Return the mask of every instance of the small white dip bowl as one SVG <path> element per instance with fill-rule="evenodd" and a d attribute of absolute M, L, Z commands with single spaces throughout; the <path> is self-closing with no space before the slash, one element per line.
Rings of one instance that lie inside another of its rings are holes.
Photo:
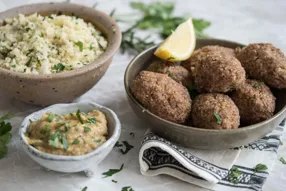
<path fill-rule="evenodd" d="M 105 107 L 92 102 L 78 102 L 80 103 L 62 104 L 56 104 L 31 114 L 24 119 L 22 123 L 19 131 L 22 144 L 25 151 L 32 159 L 47 169 L 56 171 L 61 172 L 70 173 L 84 171 L 87 176 L 92 176 L 94 173 L 98 164 L 109 154 L 118 140 L 120 136 L 121 130 L 121 125 L 119 120 L 116 114 L 111 110 Z M 25 133 L 30 124 L 30 120 L 35 121 L 40 119 L 43 114 L 47 112 L 51 112 L 59 115 L 75 112 L 79 109 L 83 112 L 88 112 L 96 109 L 104 113 L 106 116 L 108 124 L 108 137 L 106 142 L 97 148 L 93 151 L 87 154 L 78 156 L 63 156 L 45 153 L 29 145 L 25 137 Z"/>

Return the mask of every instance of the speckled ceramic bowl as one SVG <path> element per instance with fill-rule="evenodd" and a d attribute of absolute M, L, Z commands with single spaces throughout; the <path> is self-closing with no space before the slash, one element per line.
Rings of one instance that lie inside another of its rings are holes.
<path fill-rule="evenodd" d="M 205 149 L 220 149 L 231 148 L 245 145 L 264 136 L 278 126 L 286 115 L 286 89 L 282 90 L 272 90 L 276 98 L 276 108 L 275 115 L 269 119 L 260 123 L 238 129 L 222 130 L 211 130 L 198 128 L 177 124 L 163 119 L 155 115 L 142 106 L 134 97 L 130 90 L 130 86 L 132 81 L 139 72 L 145 69 L 149 66 L 151 60 L 155 58 L 153 54 L 157 46 L 154 46 L 144 51 L 133 59 L 126 69 L 124 81 L 129 102 L 135 114 L 144 121 L 148 122 L 153 131 L 159 135 L 169 140 L 183 145 L 184 146 Z M 244 45 L 228 41 L 215 39 L 197 39 L 196 49 L 208 45 L 218 45 L 233 48 Z"/>
<path fill-rule="evenodd" d="M 49 105 L 57 103 L 66 103 L 70 102 L 84 93 L 94 86 L 102 77 L 112 61 L 113 56 L 120 46 L 121 40 L 121 33 L 119 27 L 113 19 L 104 13 L 95 9 L 79 5 L 67 3 L 44 3 L 40 4 L 35 4 L 27 5 L 11 9 L 7 11 L 0 13 L 0 21 L 6 18 L 16 17 L 19 13 L 28 15 L 36 12 L 43 15 L 58 14 L 74 15 L 85 20 L 85 21 L 93 23 L 98 29 L 104 33 L 107 38 L 109 44 L 107 50 L 97 59 L 93 62 L 81 68 L 70 71 L 66 71 L 61 73 L 46 75 L 34 75 L 15 72 L 6 69 L 0 68 L 0 90 L 7 94 L 9 96 L 14 97 L 27 103 L 38 105 Z"/>
<path fill-rule="evenodd" d="M 121 127 L 119 119 L 113 111 L 103 106 L 90 102 L 79 102 L 81 103 L 63 104 L 57 104 L 41 110 L 37 112 L 33 113 L 25 118 L 22 123 L 19 131 L 22 144 L 25 151 L 33 160 L 47 169 L 62 172 L 68 173 L 84 171 L 87 176 L 92 176 L 95 171 L 97 166 L 111 151 L 118 140 L 120 136 L 121 131 Z M 24 136 L 25 133 L 30 124 L 29 120 L 39 120 L 43 114 L 47 112 L 51 112 L 57 114 L 64 114 L 72 112 L 75 112 L 79 109 L 84 112 L 88 112 L 92 110 L 96 109 L 104 113 L 106 116 L 108 124 L 108 138 L 106 142 L 97 148 L 93 151 L 85 155 L 77 156 L 61 156 L 50 154 L 48 154 L 38 150 L 30 145 L 28 143 Z"/>

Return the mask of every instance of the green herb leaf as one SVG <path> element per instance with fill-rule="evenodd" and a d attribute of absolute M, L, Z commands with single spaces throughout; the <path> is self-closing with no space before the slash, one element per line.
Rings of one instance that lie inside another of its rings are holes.
<path fill-rule="evenodd" d="M 111 180 L 113 181 L 112 182 L 117 183 L 119 182 L 115 180 Z"/>
<path fill-rule="evenodd" d="M 264 164 L 259 163 L 259 164 L 256 165 L 254 169 L 256 171 L 265 171 L 269 168 Z"/>
<path fill-rule="evenodd" d="M 230 182 L 235 184 L 239 183 L 239 178 L 242 174 L 242 173 L 237 167 L 233 167 L 230 171 Z"/>
<path fill-rule="evenodd" d="M 65 137 L 63 135 L 62 137 L 62 144 L 64 149 L 67 149 L 68 147 L 68 143 Z"/>
<path fill-rule="evenodd" d="M 76 145 L 79 144 L 80 141 L 77 139 L 76 139 L 71 143 Z"/>
<path fill-rule="evenodd" d="M 0 142 L 0 159 L 2 159 L 5 155 L 6 157 L 7 151 L 7 146 L 5 144 L 1 144 Z"/>
<path fill-rule="evenodd" d="M 119 147 L 124 146 L 122 144 L 117 141 L 114 147 Z"/>
<path fill-rule="evenodd" d="M 124 165 L 123 163 L 120 168 L 121 169 L 110 169 L 106 172 L 105 172 L 101 174 L 105 176 L 103 178 L 109 177 L 119 172 L 123 169 Z"/>
<path fill-rule="evenodd" d="M 127 141 L 122 141 L 123 145 L 124 143 L 125 149 L 126 150 L 120 149 L 122 153 L 123 154 L 127 154 L 133 147 L 134 149 L 134 146 L 129 144 Z"/>
<path fill-rule="evenodd" d="M 282 157 L 280 157 L 280 161 L 284 164 L 286 164 L 286 160 Z"/>
<path fill-rule="evenodd" d="M 156 29 L 161 37 L 165 38 L 171 34 L 173 30 L 175 30 L 178 26 L 180 24 L 185 21 L 188 17 L 176 17 L 172 15 L 175 7 L 173 3 L 167 2 L 154 2 L 147 4 L 140 2 L 131 2 L 130 5 L 132 8 L 137 10 L 141 13 L 142 17 L 137 20 L 134 25 L 122 33 L 122 37 L 121 50 L 122 53 L 128 52 L 130 54 L 136 54 L 154 45 L 154 41 L 146 41 L 150 37 L 142 38 L 137 37 L 133 34 L 139 29 L 143 30 L 152 29 Z M 210 22 L 203 19 L 197 19 L 193 18 L 193 24 L 196 32 L 196 36 L 200 37 L 207 36 L 203 32 L 206 28 L 210 26 Z M 125 21 L 119 18 L 117 21 Z"/>
<path fill-rule="evenodd" d="M 86 185 L 82 190 L 82 191 L 86 191 L 88 188 Z"/>
<path fill-rule="evenodd" d="M 4 116 L 0 117 L 0 123 L 6 120 L 8 120 L 14 117 L 14 114 L 9 112 L 10 113 L 5 114 Z"/>
<path fill-rule="evenodd" d="M 90 118 L 88 118 L 87 121 L 89 123 L 96 123 L 97 119 L 94 117 Z"/>
<path fill-rule="evenodd" d="M 0 123 L 0 135 L 3 135 L 10 131 L 11 131 L 12 127 L 10 123 L 5 123 L 4 121 Z"/>
<path fill-rule="evenodd" d="M 134 191 L 134 188 L 133 190 L 131 186 L 125 186 L 127 187 L 123 187 L 121 191 Z"/>
<path fill-rule="evenodd" d="M 76 115 L 81 124 L 83 124 L 84 123 L 81 117 L 81 113 L 79 109 L 78 108 Z"/>
<path fill-rule="evenodd" d="M 217 113 L 219 112 L 214 112 L 214 115 L 217 121 L 217 124 L 221 125 L 222 124 L 222 120 L 219 114 Z"/>
<path fill-rule="evenodd" d="M 52 113 L 50 113 L 48 117 L 48 122 L 52 122 L 54 119 L 54 114 Z"/>
<path fill-rule="evenodd" d="M 57 136 L 56 138 L 52 140 L 51 138 L 49 141 L 49 145 L 54 147 L 57 148 L 58 148 L 59 139 Z"/>
<path fill-rule="evenodd" d="M 65 123 L 66 132 L 67 131 L 71 130 L 70 129 L 70 127 L 69 123 Z"/>
<path fill-rule="evenodd" d="M 0 145 L 1 143 L 5 145 L 6 145 L 11 141 L 12 135 L 10 132 L 8 132 L 5 134 L 0 136 Z"/>
<path fill-rule="evenodd" d="M 41 129 L 40 132 L 40 133 L 44 135 L 48 132 L 44 129 Z"/>
<path fill-rule="evenodd" d="M 253 86 L 253 87 L 257 89 L 259 89 L 261 87 L 260 84 L 256 83 L 251 85 Z"/>
<path fill-rule="evenodd" d="M 81 41 L 77 41 L 79 42 L 73 43 L 77 46 L 78 46 L 80 51 L 82 52 L 83 50 L 83 43 Z"/>
<path fill-rule="evenodd" d="M 59 64 L 54 65 L 53 69 L 57 71 L 55 72 L 59 72 L 64 70 L 65 68 L 65 66 L 61 63 L 57 63 Z"/>
<path fill-rule="evenodd" d="M 88 127 L 84 126 L 83 129 L 84 127 L 84 132 L 90 132 L 92 130 Z"/>
<path fill-rule="evenodd" d="M 99 143 L 103 140 L 100 139 L 93 139 L 94 142 Z"/>
<path fill-rule="evenodd" d="M 30 67 L 32 59 L 32 57 L 30 57 L 28 61 L 27 61 L 25 65 L 28 67 Z"/>

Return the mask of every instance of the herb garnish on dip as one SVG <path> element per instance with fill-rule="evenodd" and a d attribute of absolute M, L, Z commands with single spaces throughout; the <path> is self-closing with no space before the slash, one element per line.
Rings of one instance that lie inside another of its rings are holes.
<path fill-rule="evenodd" d="M 28 143 L 37 149 L 44 152 L 57 155 L 81 155 L 86 154 L 92 151 L 98 147 L 106 141 L 108 132 L 107 131 L 107 121 L 105 115 L 101 112 L 97 110 L 94 110 L 88 113 L 84 113 L 79 110 L 75 113 L 60 115 L 48 112 L 43 115 L 40 120 L 36 121 L 30 121 L 30 125 L 27 131 L 26 140 L 27 138 Z"/>

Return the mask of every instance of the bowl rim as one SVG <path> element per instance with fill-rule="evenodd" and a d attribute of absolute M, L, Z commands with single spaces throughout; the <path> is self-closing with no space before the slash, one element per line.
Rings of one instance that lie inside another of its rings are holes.
<path fill-rule="evenodd" d="M 115 112 L 108 108 L 104 106 L 98 104 L 94 102 L 87 101 L 83 101 L 81 102 L 66 104 L 55 104 L 37 111 L 32 113 L 24 118 L 19 129 L 20 139 L 23 145 L 27 147 L 25 150 L 31 154 L 37 157 L 48 160 L 59 161 L 81 161 L 99 154 L 103 153 L 105 149 L 113 145 L 114 145 L 119 138 L 121 133 L 121 124 L 119 119 L 115 113 Z M 29 125 L 29 119 L 35 115 L 35 114 L 48 111 L 58 107 L 69 107 L 76 106 L 79 105 L 91 105 L 96 109 L 103 112 L 103 113 L 108 112 L 113 120 L 115 121 L 115 124 L 114 131 L 110 138 L 105 142 L 101 145 L 95 149 L 93 151 L 83 155 L 73 156 L 62 155 L 58 155 L 46 153 L 35 148 L 30 145 L 27 141 L 25 137 L 25 133 Z"/>
<path fill-rule="evenodd" d="M 131 67 L 136 64 L 137 60 L 145 54 L 155 48 L 159 46 L 159 44 L 157 44 L 143 51 L 133 58 L 130 62 L 126 68 L 124 76 L 124 84 L 125 90 L 129 99 L 137 106 L 141 109 L 141 111 L 153 118 L 166 124 L 168 128 L 172 124 L 172 128 L 176 128 L 178 130 L 193 131 L 202 132 L 213 134 L 221 134 L 222 132 L 226 134 L 231 134 L 248 131 L 258 128 L 263 125 L 265 125 L 271 121 L 275 120 L 277 118 L 283 114 L 286 110 L 286 104 L 283 108 L 270 118 L 264 121 L 254 124 L 242 127 L 235 129 L 226 129 L 222 130 L 212 129 L 206 129 L 189 126 L 181 124 L 178 124 L 164 119 L 154 114 L 147 109 L 139 102 L 137 100 L 133 95 L 128 84 L 129 84 L 128 80 Z M 232 41 L 214 38 L 197 38 L 197 41 L 215 41 L 219 42 L 236 44 L 242 46 L 246 46 L 242 44 Z"/>
<path fill-rule="evenodd" d="M 83 11 L 83 9 L 87 9 L 95 14 L 100 15 L 104 19 L 108 21 L 109 25 L 111 25 L 114 29 L 110 34 L 110 38 L 108 46 L 104 53 L 94 60 L 85 66 L 68 71 L 66 71 L 54 74 L 30 74 L 18 72 L 10 70 L 0 67 L 0 75 L 4 75 L 24 79 L 35 79 L 45 81 L 60 79 L 65 78 L 69 78 L 74 76 L 81 75 L 89 71 L 101 66 L 111 58 L 116 52 L 119 48 L 121 43 L 122 35 L 119 27 L 115 20 L 111 17 L 102 11 L 89 7 L 82 5 L 72 3 L 64 2 L 53 2 L 49 3 L 37 3 L 20 6 L 16 7 L 0 12 L 0 17 L 9 18 L 4 16 L 12 12 L 14 16 L 21 14 L 21 10 L 26 8 L 31 7 L 35 9 L 39 6 L 45 7 L 45 12 L 51 10 L 51 7 L 66 6 L 71 6 L 75 9 L 74 14 L 81 14 Z M 99 23 L 104 27 L 108 29 L 108 25 L 97 21 L 94 23 Z M 38 12 L 36 10 L 35 12 L 31 12 L 31 14 Z M 113 43 L 111 45 L 110 43 L 113 39 Z M 88 17 L 91 18 L 93 17 Z"/>

